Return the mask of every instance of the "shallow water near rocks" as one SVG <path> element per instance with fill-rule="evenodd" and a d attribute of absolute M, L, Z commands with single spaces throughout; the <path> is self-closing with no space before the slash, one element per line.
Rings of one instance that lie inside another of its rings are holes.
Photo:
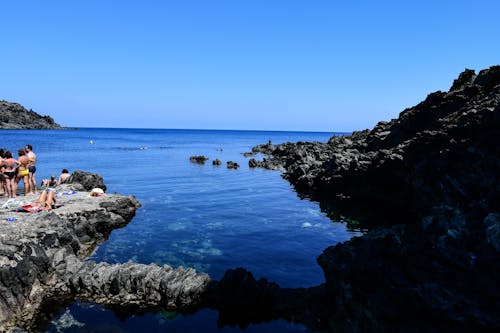
<path fill-rule="evenodd" d="M 207 273 L 214 279 L 220 279 L 228 268 L 243 267 L 252 272 L 257 279 L 264 278 L 277 283 L 282 287 L 310 287 L 324 282 L 323 273 L 315 259 L 327 247 L 351 238 L 359 233 L 347 230 L 345 224 L 331 221 L 321 212 L 317 203 L 300 199 L 286 180 L 282 180 L 280 172 L 248 168 L 248 159 L 241 154 L 250 151 L 253 146 L 271 141 L 275 143 L 302 141 L 327 141 L 333 133 L 246 131 L 125 129 L 81 129 L 62 131 L 2 131 L 2 146 L 14 151 L 30 142 L 38 156 L 37 181 L 54 175 L 58 176 L 62 168 L 95 172 L 103 176 L 109 192 L 136 196 L 143 205 L 127 227 L 112 232 L 110 238 L 99 246 L 89 259 L 117 263 L 131 261 L 148 264 L 192 267 Z M 308 332 L 304 326 L 280 320 L 250 326 L 245 329 L 237 327 L 217 327 L 217 312 L 205 309 L 189 315 L 180 315 L 170 312 L 149 313 L 121 318 L 111 311 L 95 305 L 77 302 L 59 311 L 58 315 L 44 331 L 53 332 L 137 331 L 159 332 Z M 189 156 L 204 155 L 210 159 L 203 165 L 190 163 Z M 235 161 L 241 166 L 238 170 L 227 169 L 226 161 Z M 212 159 L 222 160 L 222 166 L 212 166 Z"/>

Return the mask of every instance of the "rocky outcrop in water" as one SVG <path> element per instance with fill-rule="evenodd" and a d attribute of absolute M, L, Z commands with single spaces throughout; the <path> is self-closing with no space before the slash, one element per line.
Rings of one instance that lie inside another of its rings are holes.
<path fill-rule="evenodd" d="M 104 263 L 85 262 L 71 278 L 69 282 L 71 290 L 76 294 L 78 299 L 90 300 L 96 303 L 107 306 L 134 307 L 148 309 L 161 306 L 166 309 L 185 311 L 191 308 L 195 309 L 199 307 L 206 289 L 210 281 L 208 275 L 197 273 L 194 269 L 182 267 L 175 269 L 167 265 L 160 267 L 154 264 L 147 265 L 134 263 L 118 264 L 112 265 Z"/>
<path fill-rule="evenodd" d="M 190 156 L 190 162 L 194 163 L 203 164 L 209 159 L 208 157 L 201 155 L 198 155 L 194 156 Z"/>
<path fill-rule="evenodd" d="M 462 331 L 494 331 L 500 329 L 500 286 L 495 282 L 500 273 L 500 147 L 500 65 L 478 72 L 465 70 L 448 91 L 432 93 L 421 103 L 402 112 L 397 119 L 378 123 L 373 129 L 331 138 L 328 143 L 288 143 L 277 145 L 262 145 L 252 150 L 272 155 L 264 163 L 252 162 L 256 166 L 287 169 L 282 176 L 293 184 L 299 194 L 319 201 L 322 209 L 334 218 L 346 218 L 372 230 L 362 237 L 326 249 L 318 260 L 325 273 L 327 290 L 331 304 L 324 315 L 330 320 L 330 329 L 362 332 L 407 331 L 417 332 Z"/>
<path fill-rule="evenodd" d="M 51 116 L 42 116 L 32 110 L 28 110 L 19 104 L 5 101 L 0 101 L 0 129 L 62 129 L 63 127 L 56 123 Z"/>

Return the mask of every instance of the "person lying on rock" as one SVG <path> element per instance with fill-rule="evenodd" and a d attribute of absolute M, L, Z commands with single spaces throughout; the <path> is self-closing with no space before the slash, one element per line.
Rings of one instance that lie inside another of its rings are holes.
<path fill-rule="evenodd" d="M 24 212 L 35 213 L 50 210 L 56 208 L 56 199 L 55 190 L 52 188 L 45 188 L 42 192 L 38 199 L 32 204 L 23 205 L 15 210 L 18 212 Z"/>
<path fill-rule="evenodd" d="M 42 191 L 42 192 L 38 199 L 34 201 L 34 206 L 38 206 L 45 210 L 50 210 L 55 207 L 56 201 L 56 194 L 54 189 L 49 187 Z"/>

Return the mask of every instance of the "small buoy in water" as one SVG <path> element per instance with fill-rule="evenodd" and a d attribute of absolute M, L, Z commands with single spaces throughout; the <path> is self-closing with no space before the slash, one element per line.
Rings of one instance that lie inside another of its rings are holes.
<path fill-rule="evenodd" d="M 94 143 L 93 140 L 89 140 L 91 141 L 88 143 L 93 144 Z"/>

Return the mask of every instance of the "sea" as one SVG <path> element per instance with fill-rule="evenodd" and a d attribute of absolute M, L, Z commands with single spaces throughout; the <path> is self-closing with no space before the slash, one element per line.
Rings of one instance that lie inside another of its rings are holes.
<path fill-rule="evenodd" d="M 315 260 L 323 250 L 360 234 L 358 230 L 349 230 L 342 221 L 332 221 L 321 211 L 317 202 L 299 198 L 291 185 L 281 177 L 281 172 L 248 167 L 248 158 L 242 155 L 254 146 L 269 142 L 276 143 L 306 141 L 326 142 L 333 135 L 342 133 L 311 132 L 207 130 L 87 128 L 71 130 L 12 130 L 0 132 L 0 147 L 10 149 L 17 157 L 17 150 L 30 143 L 38 158 L 36 175 L 38 183 L 52 175 L 57 177 L 63 168 L 101 174 L 109 192 L 136 196 L 142 206 L 128 225 L 111 233 L 110 237 L 96 248 L 88 260 L 122 263 L 130 261 L 139 263 L 191 267 L 208 274 L 214 279 L 220 279 L 226 270 L 242 267 L 252 272 L 256 279 L 264 278 L 287 288 L 310 287 L 324 283 L 324 274 Z M 247 327 L 230 326 L 218 327 L 218 311 L 206 309 L 190 314 L 180 314 L 169 311 L 122 315 L 92 303 L 75 302 L 59 308 L 49 323 L 40 328 L 40 332 L 310 332 L 306 326 L 279 319 L 264 323 L 252 324 Z M 210 159 L 203 165 L 190 162 L 189 157 L 202 154 Z M 226 161 L 238 162 L 240 169 L 230 169 L 226 167 Z M 221 166 L 212 166 L 214 158 L 223 161 Z"/>

